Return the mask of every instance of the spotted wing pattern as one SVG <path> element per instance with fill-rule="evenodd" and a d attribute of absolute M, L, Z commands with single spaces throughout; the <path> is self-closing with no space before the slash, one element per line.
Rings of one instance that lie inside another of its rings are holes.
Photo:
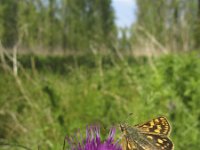
<path fill-rule="evenodd" d="M 170 129 L 170 125 L 166 118 L 164 117 L 157 117 L 159 118 L 152 119 L 152 120 L 140 125 L 136 125 L 136 127 L 140 129 L 140 132 L 150 133 L 153 134 L 165 135 L 169 135 Z"/>
<path fill-rule="evenodd" d="M 133 127 L 131 127 L 131 130 L 137 131 L 136 132 L 130 132 L 130 128 L 127 130 L 129 126 L 124 126 L 123 129 L 125 132 L 124 141 L 125 141 L 122 148 L 124 150 L 173 150 L 173 145 L 172 141 L 168 138 L 168 136 L 170 132 L 170 125 L 166 118 L 164 117 L 160 117 L 153 119 L 143 124 L 137 125 Z M 133 135 L 136 134 L 140 136 Z"/>
<path fill-rule="evenodd" d="M 173 148 L 173 144 L 171 140 L 166 136 L 162 136 L 154 134 L 153 135 L 151 134 L 145 134 L 145 135 L 150 142 L 151 140 L 151 143 L 154 143 L 155 147 L 159 150 L 172 150 Z"/>

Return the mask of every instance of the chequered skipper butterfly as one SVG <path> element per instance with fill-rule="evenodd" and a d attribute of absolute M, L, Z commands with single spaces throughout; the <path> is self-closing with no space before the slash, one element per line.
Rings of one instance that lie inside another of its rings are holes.
<path fill-rule="evenodd" d="M 121 124 L 120 126 L 121 130 L 124 134 L 122 141 L 122 146 L 123 150 L 173 150 L 173 145 L 172 141 L 168 138 L 170 131 L 170 125 L 166 118 L 164 117 L 157 117 L 159 118 L 152 119 L 152 120 L 140 125 L 130 126 L 125 124 Z"/>

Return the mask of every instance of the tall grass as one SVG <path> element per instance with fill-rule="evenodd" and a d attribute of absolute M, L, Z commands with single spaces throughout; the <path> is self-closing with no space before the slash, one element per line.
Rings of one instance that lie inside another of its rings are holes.
<path fill-rule="evenodd" d="M 128 123 L 133 125 L 164 114 L 170 120 L 172 127 L 171 137 L 175 145 L 175 150 L 190 149 L 199 149 L 200 127 L 200 60 L 197 54 L 184 54 L 164 55 L 150 60 L 146 57 L 135 58 L 131 57 L 124 58 L 123 61 L 112 57 L 98 56 L 87 56 L 76 58 L 50 57 L 34 57 L 35 69 L 31 68 L 29 56 L 24 56 L 19 59 L 25 70 L 19 70 L 19 75 L 20 85 L 16 83 L 16 79 L 9 73 L 1 68 L 0 73 L 0 145 L 1 149 L 18 149 L 11 144 L 19 144 L 34 149 L 62 149 L 63 139 L 66 135 L 72 134 L 77 129 L 85 130 L 86 125 L 91 124 L 98 123 L 107 128 L 113 125 L 116 125 L 126 119 L 129 113 L 133 113 L 133 117 L 128 120 Z M 7 147 L 4 143 L 8 143 Z M 20 89 L 23 89 L 23 93 Z"/>

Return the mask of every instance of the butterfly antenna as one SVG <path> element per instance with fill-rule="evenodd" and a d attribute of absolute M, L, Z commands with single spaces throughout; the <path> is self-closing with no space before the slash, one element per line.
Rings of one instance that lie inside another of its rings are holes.
<path fill-rule="evenodd" d="M 131 119 L 129 118 L 133 116 L 133 113 L 129 113 L 127 119 L 126 117 L 126 121 L 127 123 L 128 119 Z"/>

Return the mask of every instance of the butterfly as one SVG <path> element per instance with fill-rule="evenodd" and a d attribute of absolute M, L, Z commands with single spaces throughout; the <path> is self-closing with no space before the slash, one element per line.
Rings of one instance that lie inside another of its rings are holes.
<path fill-rule="evenodd" d="M 174 147 L 172 142 L 168 137 L 170 133 L 170 130 L 171 128 L 169 123 L 165 117 L 160 117 L 153 119 L 143 124 L 139 124 L 134 126 L 132 126 L 125 124 L 121 124 L 120 126 L 122 133 L 123 131 L 122 145 L 122 149 L 125 150 L 173 150 L 173 146 Z"/>

